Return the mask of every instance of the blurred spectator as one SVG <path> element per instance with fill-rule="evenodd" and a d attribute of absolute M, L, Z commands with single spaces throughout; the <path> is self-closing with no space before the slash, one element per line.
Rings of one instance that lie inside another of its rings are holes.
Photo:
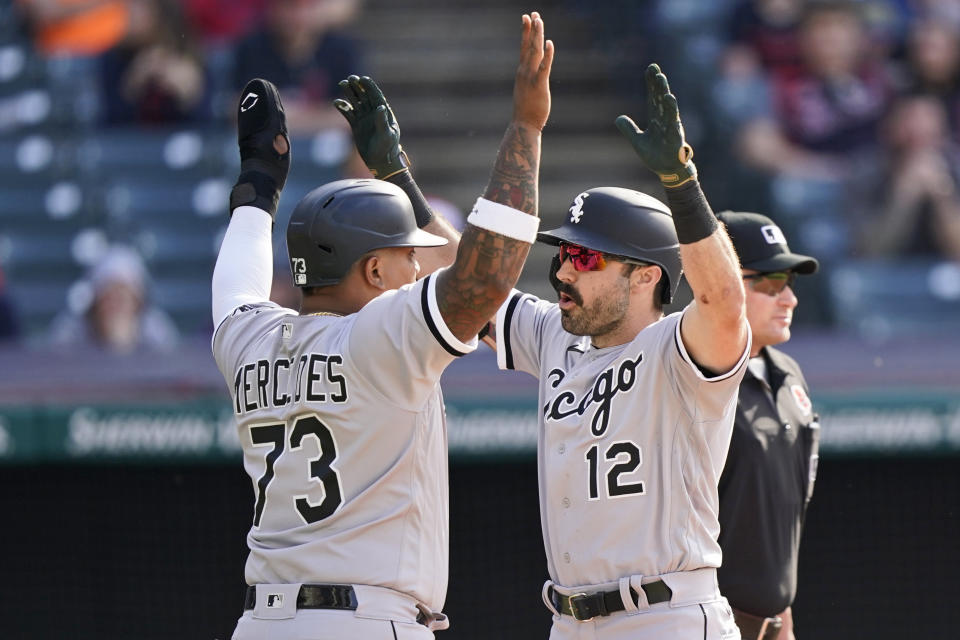
<path fill-rule="evenodd" d="M 732 62 L 738 66 L 749 64 L 755 69 L 780 75 L 793 73 L 799 68 L 801 61 L 798 27 L 804 10 L 804 0 L 743 0 L 734 8 L 729 29 L 731 43 L 725 55 L 736 60 Z"/>
<path fill-rule="evenodd" d="M 36 49 L 44 55 L 91 56 L 100 54 L 118 43 L 126 32 L 130 15 L 126 0 L 15 0 L 27 21 Z"/>
<path fill-rule="evenodd" d="M 908 95 L 897 100 L 884 122 L 882 133 L 884 152 L 854 184 L 850 192 L 850 211 L 855 221 L 854 227 L 856 252 L 860 257 L 875 258 L 926 257 L 960 260 L 960 198 L 958 169 L 960 158 L 956 144 L 950 138 L 945 109 L 937 97 L 926 95 Z"/>
<path fill-rule="evenodd" d="M 12 300 L 6 290 L 4 274 L 0 269 L 0 342 L 14 340 L 20 336 L 20 328 L 19 319 Z"/>
<path fill-rule="evenodd" d="M 774 117 L 761 117 L 746 123 L 739 135 L 739 151 L 747 163 L 773 175 L 772 200 L 779 222 L 788 228 L 803 251 L 815 250 L 826 260 L 839 257 L 847 250 L 847 235 L 841 211 L 844 182 L 854 165 L 876 145 L 876 130 L 893 90 L 892 82 L 884 66 L 866 54 L 870 44 L 858 4 L 814 2 L 808 6 L 800 26 L 801 69 L 774 78 Z"/>
<path fill-rule="evenodd" d="M 764 121 L 751 123 L 744 133 L 743 142 L 747 160 L 770 170 L 822 178 L 835 177 L 843 155 L 870 146 L 875 139 L 877 125 L 892 92 L 892 85 L 884 69 L 880 65 L 862 64 L 869 43 L 857 10 L 850 4 L 821 4 L 810 6 L 801 27 L 800 37 L 803 66 L 798 72 L 775 78 L 776 122 Z"/>
<path fill-rule="evenodd" d="M 347 129 L 347 123 L 332 105 L 332 100 L 341 94 L 337 83 L 351 74 L 362 74 L 363 70 L 358 43 L 340 31 L 354 16 L 358 8 L 358 0 L 274 0 L 267 3 L 263 26 L 238 44 L 234 57 L 234 85 L 238 92 L 250 78 L 260 77 L 272 81 L 282 93 L 289 131 L 294 135 L 302 134 L 311 135 L 325 128 Z"/>
<path fill-rule="evenodd" d="M 220 46 L 239 39 L 247 35 L 262 18 L 267 0 L 183 0 L 184 13 L 205 47 L 210 46 Z"/>
<path fill-rule="evenodd" d="M 211 117 L 210 97 L 201 51 L 185 20 L 178 0 L 128 0 L 130 16 L 129 29 L 123 41 L 103 55 L 101 61 L 101 84 L 103 119 L 106 124 L 161 124 L 205 121 Z"/>
<path fill-rule="evenodd" d="M 955 135 L 960 135 L 960 26 L 951 22 L 927 18 L 916 20 L 910 27 L 906 50 L 907 64 L 903 81 L 906 91 L 912 93 L 924 93 L 938 97 L 942 101 L 947 113 L 949 123 Z"/>
<path fill-rule="evenodd" d="M 54 320 L 51 327 L 51 343 L 60 346 L 89 346 L 118 353 L 128 353 L 137 349 L 156 350 L 167 350 L 175 346 L 179 340 L 179 334 L 174 324 L 167 314 L 149 303 L 146 271 L 140 256 L 132 249 L 122 246 L 114 246 L 91 269 L 87 277 L 91 299 L 78 309 L 65 311 Z"/>
<path fill-rule="evenodd" d="M 960 26 L 960 0 L 907 0 L 910 9 L 915 16 L 926 16 L 940 23 L 955 26 Z"/>

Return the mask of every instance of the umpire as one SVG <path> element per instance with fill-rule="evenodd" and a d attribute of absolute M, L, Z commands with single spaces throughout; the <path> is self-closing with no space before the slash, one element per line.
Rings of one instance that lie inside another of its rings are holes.
<path fill-rule="evenodd" d="M 814 487 L 818 458 L 819 421 L 811 406 L 806 382 L 796 361 L 772 346 L 788 341 L 793 312 L 798 302 L 792 288 L 796 276 L 815 273 L 819 263 L 812 257 L 791 253 L 782 230 L 770 219 L 756 213 L 727 212 L 716 216 L 725 224 L 741 262 L 745 287 L 747 314 L 753 337 L 748 370 L 740 386 L 735 425 L 726 464 L 719 483 L 722 563 L 718 576 L 721 593 L 727 597 L 744 640 L 795 640 L 790 606 L 796 594 L 798 553 L 804 516 Z"/>

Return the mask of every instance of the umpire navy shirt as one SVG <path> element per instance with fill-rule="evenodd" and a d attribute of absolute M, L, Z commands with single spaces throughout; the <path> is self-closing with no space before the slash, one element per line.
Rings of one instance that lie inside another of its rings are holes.
<path fill-rule="evenodd" d="M 759 616 L 774 616 L 791 605 L 796 593 L 798 553 L 802 527 L 807 505 L 812 493 L 817 469 L 819 434 L 818 416 L 813 412 L 806 383 L 796 361 L 781 351 L 767 347 L 760 352 L 766 363 L 770 386 L 748 369 L 740 387 L 735 423 L 728 456 L 719 484 L 720 506 L 719 517 L 721 529 L 718 537 L 724 557 L 718 575 L 721 592 L 734 608 Z"/>

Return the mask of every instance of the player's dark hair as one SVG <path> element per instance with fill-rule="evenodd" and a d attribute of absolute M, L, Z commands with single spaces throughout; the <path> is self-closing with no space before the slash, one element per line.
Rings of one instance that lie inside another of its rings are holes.
<path fill-rule="evenodd" d="M 653 301 L 654 309 L 662 314 L 664 310 L 664 302 L 663 302 L 667 285 L 667 280 L 662 274 L 654 292 Z"/>

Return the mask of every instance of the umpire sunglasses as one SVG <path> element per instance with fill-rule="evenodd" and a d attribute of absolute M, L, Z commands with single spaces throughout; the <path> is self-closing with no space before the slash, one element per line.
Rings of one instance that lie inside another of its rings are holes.
<path fill-rule="evenodd" d="M 792 271 L 781 271 L 779 272 L 772 272 L 743 275 L 743 279 L 749 282 L 752 289 L 757 292 L 765 294 L 772 297 L 776 297 L 788 286 L 792 287 L 796 281 L 797 273 Z"/>
<path fill-rule="evenodd" d="M 559 257 L 561 266 L 568 257 L 574 269 L 579 272 L 599 271 L 605 269 L 608 260 L 613 259 L 625 263 L 647 266 L 651 263 L 642 262 L 569 243 L 561 242 L 559 246 Z"/>

